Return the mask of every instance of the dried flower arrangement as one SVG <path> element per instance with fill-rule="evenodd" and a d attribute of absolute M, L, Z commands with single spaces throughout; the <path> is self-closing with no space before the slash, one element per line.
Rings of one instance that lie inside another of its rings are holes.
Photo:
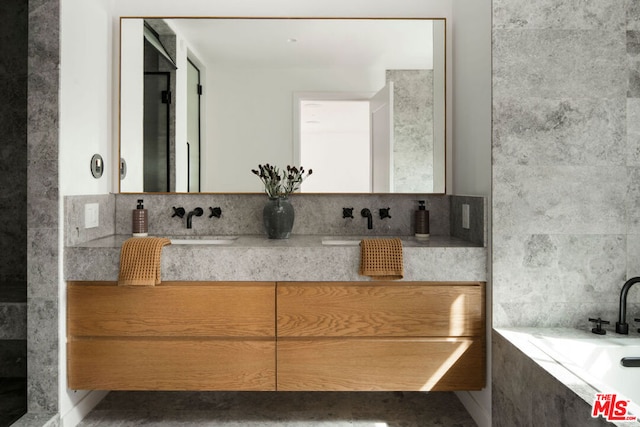
<path fill-rule="evenodd" d="M 270 198 L 285 197 L 299 189 L 301 184 L 308 176 L 312 174 L 312 169 L 309 169 L 305 176 L 304 167 L 287 166 L 285 170 L 280 170 L 278 167 L 267 164 L 263 165 L 258 165 L 258 169 L 253 169 L 252 172 L 260 178 L 265 187 L 265 192 Z"/>

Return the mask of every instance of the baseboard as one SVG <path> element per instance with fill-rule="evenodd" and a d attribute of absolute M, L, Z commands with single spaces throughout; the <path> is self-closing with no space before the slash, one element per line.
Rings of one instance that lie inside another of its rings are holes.
<path fill-rule="evenodd" d="M 455 393 L 467 411 L 475 421 L 478 427 L 491 427 L 490 408 L 485 408 L 479 404 L 470 392 L 466 391 L 459 391 Z"/>
<path fill-rule="evenodd" d="M 110 391 L 101 391 L 95 390 L 90 392 L 69 411 L 61 416 L 61 427 L 74 427 L 82 421 L 86 416 Z"/>

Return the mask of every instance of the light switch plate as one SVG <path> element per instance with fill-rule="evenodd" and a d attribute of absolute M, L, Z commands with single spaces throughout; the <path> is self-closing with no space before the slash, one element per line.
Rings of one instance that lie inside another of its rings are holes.
<path fill-rule="evenodd" d="M 465 229 L 469 229 L 470 227 L 470 212 L 469 205 L 467 204 L 462 204 L 462 228 Z"/>
<path fill-rule="evenodd" d="M 89 204 L 85 204 L 85 228 L 94 228 L 99 226 L 99 203 L 91 203 Z"/>

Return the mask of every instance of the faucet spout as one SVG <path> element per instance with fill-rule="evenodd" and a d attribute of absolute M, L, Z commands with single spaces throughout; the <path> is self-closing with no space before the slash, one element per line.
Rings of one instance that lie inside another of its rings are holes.
<path fill-rule="evenodd" d="M 198 217 L 203 215 L 203 209 L 199 207 L 198 207 L 191 211 L 187 214 L 187 229 L 191 229 L 192 227 L 192 217 L 194 216 L 198 216 Z"/>
<path fill-rule="evenodd" d="M 633 277 L 625 282 L 621 290 L 620 296 L 619 315 L 618 320 L 616 323 L 616 333 L 623 334 L 628 334 L 628 330 L 629 326 L 626 322 L 626 309 L 627 295 L 630 288 L 635 284 L 640 282 L 640 277 Z"/>
<path fill-rule="evenodd" d="M 372 218 L 372 214 L 370 210 L 367 208 L 365 208 L 361 210 L 361 216 L 367 218 L 367 227 L 370 231 L 373 227 Z"/>

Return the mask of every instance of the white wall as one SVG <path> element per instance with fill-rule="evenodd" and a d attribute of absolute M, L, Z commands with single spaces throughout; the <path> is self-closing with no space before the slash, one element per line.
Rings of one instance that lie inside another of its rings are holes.
<path fill-rule="evenodd" d="M 74 391 L 67 389 L 66 326 L 66 287 L 63 268 L 64 253 L 63 240 L 65 222 L 63 216 L 63 197 L 68 195 L 105 194 L 111 190 L 111 175 L 114 166 L 112 151 L 113 147 L 111 109 L 112 80 L 110 56 L 105 54 L 112 51 L 111 17 L 109 10 L 109 0 L 61 0 L 60 16 L 61 22 L 60 44 L 61 48 L 59 124 L 59 180 L 60 196 L 59 211 L 60 223 L 58 240 L 59 252 L 59 360 L 59 410 L 62 426 L 74 426 L 107 393 L 99 392 Z M 95 152 L 102 155 L 106 169 L 101 179 L 93 179 L 90 170 L 90 159 Z"/>
<path fill-rule="evenodd" d="M 110 176 L 114 166 L 112 159 L 111 107 L 112 81 L 110 56 L 104 54 L 112 51 L 110 17 L 108 6 L 109 0 L 61 0 L 61 36 L 59 157 L 60 195 L 104 194 L 111 190 Z M 91 175 L 89 166 L 91 157 L 97 152 L 104 158 L 106 170 L 102 178 L 94 179 Z"/>
<path fill-rule="evenodd" d="M 203 182 L 203 191 L 234 191 L 245 192 L 249 189 L 258 192 L 264 191 L 261 183 L 250 171 L 260 164 L 268 163 L 280 166 L 294 163 L 293 152 L 293 92 L 375 92 L 385 85 L 385 70 L 353 69 L 250 69 L 210 67 L 205 87 L 207 108 L 207 131 L 205 145 L 213 148 L 204 160 L 208 170 L 207 182 Z M 314 168 L 313 164 L 303 166 Z M 235 177 L 231 183 L 230 176 Z"/>
<path fill-rule="evenodd" d="M 453 113 L 455 119 L 453 125 L 453 194 L 486 196 L 488 200 L 487 209 L 489 259 L 486 264 L 491 268 L 491 129 L 492 93 L 491 42 L 491 0 L 454 0 L 453 5 L 454 18 L 453 23 Z M 491 348 L 488 344 L 487 387 L 480 392 L 457 393 L 480 427 L 489 427 L 491 423 Z M 489 271 L 486 295 L 487 301 L 487 343 L 491 344 L 491 308 L 492 304 L 491 283 L 491 271 Z"/>
<path fill-rule="evenodd" d="M 126 94 L 127 100 L 120 105 L 120 139 L 122 146 L 120 156 L 130 165 L 142 165 L 144 157 L 143 123 L 144 87 L 144 21 L 140 20 L 127 20 L 122 22 L 120 37 L 121 37 L 121 62 L 128 65 L 120 70 L 120 91 Z M 128 167 L 125 179 L 120 182 L 120 191 L 127 192 L 140 191 L 144 186 L 144 176 L 142 168 Z"/>

